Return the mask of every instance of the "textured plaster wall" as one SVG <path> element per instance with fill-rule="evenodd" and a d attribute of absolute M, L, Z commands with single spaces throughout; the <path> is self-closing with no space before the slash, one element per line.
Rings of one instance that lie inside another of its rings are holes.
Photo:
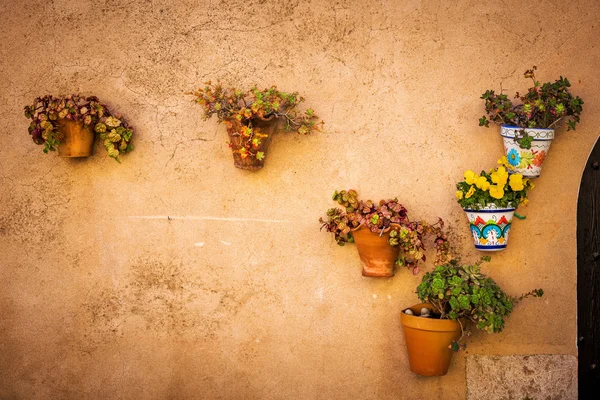
<path fill-rule="evenodd" d="M 0 399 L 154 399 L 177 398 L 234 399 L 464 399 L 466 395 L 466 357 L 474 355 L 576 354 L 576 203 L 581 170 L 598 135 L 600 4 L 588 1 L 244 1 L 1 1 L 0 37 Z M 484 110 L 479 95 L 486 89 L 526 90 L 522 71 L 536 64 L 542 81 L 566 75 L 586 104 L 581 124 L 575 132 L 559 132 L 523 220 L 515 222 L 508 250 L 496 255 L 485 270 L 513 295 L 543 286 L 547 296 L 521 305 L 509 319 L 504 333 L 493 335 L 474 333 L 467 351 L 456 356 L 447 377 L 423 378 L 410 373 L 399 318 L 401 308 L 417 302 L 414 290 L 421 278 L 401 269 L 393 279 L 363 279 L 355 247 L 338 248 L 329 235 L 319 232 L 318 217 L 333 204 L 329 197 L 335 189 L 355 188 L 363 198 L 399 197 L 413 218 L 445 217 L 466 260 L 476 260 L 465 217 L 454 199 L 454 184 L 466 169 L 491 168 L 503 151 L 497 127 L 487 130 L 476 125 Z M 185 94 L 209 79 L 239 86 L 277 84 L 281 90 L 300 91 L 326 124 L 324 132 L 307 137 L 284 135 L 274 138 L 264 171 L 250 173 L 234 169 L 223 126 L 201 120 L 199 110 Z M 45 155 L 30 139 L 21 108 L 39 94 L 93 93 L 126 116 L 136 129 L 135 150 L 120 165 L 107 157 L 98 142 L 92 159 L 71 160 Z M 185 219 L 143 219 L 136 216 L 194 217 Z"/>

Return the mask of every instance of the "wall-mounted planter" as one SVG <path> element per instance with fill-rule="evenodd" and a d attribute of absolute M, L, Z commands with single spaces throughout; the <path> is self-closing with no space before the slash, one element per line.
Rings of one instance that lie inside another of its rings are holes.
<path fill-rule="evenodd" d="M 461 336 L 461 327 L 458 321 L 454 321 L 446 319 L 426 318 L 418 316 L 422 308 L 426 308 L 433 309 L 432 304 L 422 303 L 410 307 L 414 315 L 408 315 L 403 311 L 400 318 L 404 333 L 407 349 L 410 367 L 411 371 L 417 374 L 425 376 L 438 376 L 445 375 L 449 368 L 454 352 L 450 347 L 453 341 L 457 341 Z"/>
<path fill-rule="evenodd" d="M 57 120 L 57 130 L 62 136 L 61 142 L 58 146 L 58 153 L 60 157 L 70 158 L 81 157 L 86 157 L 92 154 L 94 138 L 94 133 L 89 125 L 85 125 L 80 121 L 74 121 L 63 119 Z"/>
<path fill-rule="evenodd" d="M 372 233 L 366 226 L 362 225 L 351 231 L 361 260 L 362 268 L 362 275 L 366 277 L 393 277 L 395 274 L 394 270 L 396 260 L 400 250 L 398 246 L 391 246 L 388 241 L 391 228 L 387 228 L 382 235 Z M 392 227 L 400 226 L 393 223 Z"/>
<path fill-rule="evenodd" d="M 554 129 L 528 128 L 522 128 L 513 126 L 501 125 L 501 135 L 503 138 L 506 154 L 509 164 L 514 168 L 511 172 L 521 173 L 524 177 L 533 178 L 540 176 L 541 170 L 551 144 L 551 142 L 554 137 Z M 522 136 L 522 131 L 532 138 L 531 149 L 523 149 L 514 138 Z"/>
<path fill-rule="evenodd" d="M 228 120 L 232 127 L 227 129 L 234 160 L 234 166 L 241 169 L 255 171 L 264 167 L 267 151 L 272 139 L 273 134 L 278 130 L 279 121 L 272 117 L 265 119 L 261 119 L 257 118 L 252 121 L 252 127 L 253 131 L 252 136 L 246 137 L 238 133 L 242 130 L 242 125 L 238 120 L 234 119 Z M 241 149 L 249 147 L 253 148 L 255 152 L 264 154 L 264 157 L 260 158 L 250 156 Z M 259 139 L 257 146 L 252 143 L 255 138 Z"/>
<path fill-rule="evenodd" d="M 35 144 L 44 146 L 44 153 L 58 150 L 59 156 L 69 158 L 91 156 L 95 134 L 101 139 L 109 156 L 120 163 L 120 155 L 133 150 L 132 138 L 133 130 L 124 119 L 113 116 L 109 108 L 94 96 L 85 97 L 77 94 L 65 96 L 46 95 L 35 99 L 31 104 L 24 107 L 24 116 L 31 120 L 28 130 Z"/>
<path fill-rule="evenodd" d="M 279 91 L 275 86 L 261 90 L 255 87 L 245 90 L 241 90 L 234 88 L 225 88 L 219 83 L 214 85 L 209 82 L 204 87 L 191 94 L 195 97 L 194 101 L 202 107 L 204 120 L 216 116 L 219 123 L 223 122 L 227 127 L 229 139 L 229 145 L 233 152 L 234 162 L 235 167 L 246 170 L 256 171 L 263 168 L 267 150 L 273 134 L 278 129 L 277 122 L 281 122 L 281 131 L 293 131 L 305 135 L 318 130 L 322 124 L 317 122 L 317 117 L 311 108 L 307 109 L 301 114 L 297 106 L 305 100 L 296 92 L 291 93 Z"/>
<path fill-rule="evenodd" d="M 514 214 L 515 208 L 509 208 L 501 209 L 492 204 L 488 204 L 484 209 L 476 210 L 464 209 L 470 224 L 470 229 L 474 239 L 475 249 L 482 251 L 499 251 L 505 249 L 507 245 L 509 232 Z"/>

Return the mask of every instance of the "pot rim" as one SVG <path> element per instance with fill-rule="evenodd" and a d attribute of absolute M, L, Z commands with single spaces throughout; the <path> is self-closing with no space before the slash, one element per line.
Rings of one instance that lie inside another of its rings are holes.
<path fill-rule="evenodd" d="M 351 229 L 351 232 L 353 232 L 357 231 L 362 228 L 368 229 L 370 233 L 379 236 L 379 235 L 372 232 L 368 228 L 365 223 L 361 223 L 358 227 L 354 228 Z M 400 228 L 402 226 L 399 224 L 395 223 L 391 223 L 390 226 L 385 229 L 384 230 L 382 235 L 387 233 L 392 229 L 390 228 L 396 227 Z"/>
<path fill-rule="evenodd" d="M 555 131 L 555 128 L 528 128 L 510 125 L 505 124 L 501 124 L 500 126 L 506 128 L 512 129 L 516 129 L 528 131 L 537 131 L 535 130 L 542 131 Z"/>
<path fill-rule="evenodd" d="M 427 307 L 433 310 L 433 306 L 429 303 L 419 303 L 410 307 L 404 308 L 401 312 L 400 320 L 403 327 L 419 330 L 438 332 L 452 332 L 461 330 L 461 325 L 457 320 L 428 318 L 421 318 L 420 316 L 404 314 L 406 309 L 410 309 L 414 312 L 420 311 L 421 308 Z M 463 321 L 463 327 L 465 321 Z"/>
<path fill-rule="evenodd" d="M 507 212 L 514 211 L 517 209 L 512 207 L 510 208 L 506 208 L 486 209 L 470 209 L 464 208 L 463 210 L 466 212 L 473 212 L 488 213 L 492 213 Z"/>
<path fill-rule="evenodd" d="M 517 136 L 516 132 L 523 130 L 527 133 L 535 134 L 531 137 L 533 141 L 541 142 L 542 141 L 549 142 L 553 140 L 555 136 L 555 128 L 528 128 L 506 125 L 501 125 L 500 135 L 506 139 L 513 139 Z M 534 137 L 536 136 L 543 136 L 541 137 Z"/>
<path fill-rule="evenodd" d="M 250 121 L 255 120 L 266 122 L 272 121 L 273 119 L 277 120 L 278 118 L 273 114 L 267 118 L 257 117 L 259 116 L 255 117 L 249 119 Z M 223 118 L 224 121 L 235 121 L 240 123 L 242 122 L 238 120 L 234 117 Z"/>

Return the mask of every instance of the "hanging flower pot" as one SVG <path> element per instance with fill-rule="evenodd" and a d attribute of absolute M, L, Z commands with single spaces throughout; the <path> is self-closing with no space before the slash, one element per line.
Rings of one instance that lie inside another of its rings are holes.
<path fill-rule="evenodd" d="M 320 218 L 321 229 L 325 228 L 327 232 L 333 233 L 338 245 L 343 246 L 347 243 L 355 243 L 357 247 L 363 268 L 362 275 L 368 277 L 393 277 L 395 266 L 403 266 L 411 270 L 415 274 L 420 273 L 419 264 L 426 261 L 424 240 L 428 237 L 433 238 L 433 245 L 436 251 L 434 265 L 440 265 L 452 258 L 447 234 L 443 231 L 444 223 L 440 218 L 436 223 L 431 224 L 424 221 L 409 221 L 408 212 L 397 199 L 381 200 L 377 203 L 370 200 L 364 201 L 358 199 L 358 193 L 354 190 L 334 191 L 333 199 L 345 209 L 333 208 L 327 210 L 325 218 Z"/>
<path fill-rule="evenodd" d="M 577 96 L 573 96 L 568 89 L 572 86 L 566 77 L 561 77 L 555 81 L 542 83 L 536 79 L 535 71 L 538 68 L 534 67 L 524 72 L 524 77 L 532 80 L 533 86 L 526 91 L 516 93 L 515 100 L 511 100 L 512 96 L 502 92 L 497 93 L 493 90 L 487 90 L 480 98 L 484 100 L 486 114 L 479 119 L 479 125 L 489 127 L 490 122 L 500 125 L 507 157 L 513 172 L 521 173 L 524 177 L 534 178 L 539 176 L 554 135 L 554 128 L 558 127 L 560 123 L 566 123 L 567 131 L 574 130 L 579 122 L 582 110 L 583 100 Z"/>
<path fill-rule="evenodd" d="M 501 125 L 501 135 L 503 138 L 506 155 L 508 162 L 512 168 L 511 172 L 521 173 L 525 177 L 534 178 L 540 176 L 542 166 L 550 147 L 552 139 L 554 138 L 554 129 L 528 128 L 526 129 L 513 126 Z M 517 140 L 525 135 L 531 138 L 530 148 L 522 148 L 520 144 Z"/>
<path fill-rule="evenodd" d="M 470 230 L 473 236 L 476 249 L 484 251 L 497 251 L 506 248 L 512 220 L 516 207 L 522 204 L 527 204 L 528 191 L 535 186 L 530 179 L 524 177 L 519 173 L 508 174 L 506 157 L 502 157 L 498 162 L 502 165 L 488 171 L 481 171 L 480 176 L 468 169 L 464 174 L 464 180 L 456 184 L 457 190 L 456 194 L 459 204 L 466 213 L 470 226 Z"/>
<path fill-rule="evenodd" d="M 505 325 L 505 319 L 524 298 L 543 296 L 543 289 L 535 289 L 518 297 L 507 295 L 492 279 L 481 272 L 480 265 L 487 258 L 483 258 L 474 264 L 461 264 L 458 260 L 453 260 L 424 274 L 423 279 L 416 289 L 417 298 L 422 302 L 402 311 L 401 320 L 405 337 L 411 370 L 418 374 L 428 376 L 437 376 L 446 374 L 454 352 L 466 347 L 463 339 L 469 336 L 472 327 L 491 333 L 501 332 Z"/>
<path fill-rule="evenodd" d="M 420 303 L 409 308 L 413 315 L 406 314 L 403 310 L 400 317 L 405 338 L 411 372 L 425 376 L 441 376 L 447 374 L 454 352 L 451 348 L 452 343 L 459 340 L 461 336 L 461 327 L 458 321 L 420 316 L 423 309 L 433 310 L 433 305 L 426 303 Z"/>
<path fill-rule="evenodd" d="M 515 208 L 498 208 L 493 204 L 489 204 L 485 207 L 478 210 L 464 209 L 470 224 L 470 229 L 474 239 L 475 248 L 481 251 L 499 251 L 506 248 L 508 241 L 508 237 Z"/>
<path fill-rule="evenodd" d="M 36 98 L 30 105 L 25 106 L 24 111 L 25 117 L 31 120 L 28 131 L 34 143 L 44 146 L 43 152 L 58 151 L 60 157 L 86 157 L 92 154 L 93 144 L 95 135 L 101 139 L 109 156 L 120 163 L 120 155 L 133 150 L 132 138 L 133 130 L 124 119 L 115 117 L 107 107 L 94 96 L 86 97 L 76 94 L 65 96 L 58 96 L 48 95 Z"/>
<path fill-rule="evenodd" d="M 202 107 L 203 116 L 205 120 L 215 115 L 219 123 L 223 122 L 226 126 L 229 138 L 229 145 L 233 152 L 234 162 L 235 167 L 247 170 L 258 170 L 263 168 L 268 146 L 274 132 L 278 129 L 277 122 L 281 122 L 282 131 L 293 131 L 305 135 L 320 129 L 322 122 L 317 122 L 317 117 L 312 109 L 308 108 L 303 112 L 298 111 L 298 106 L 305 100 L 295 92 L 291 93 L 279 91 L 275 86 L 262 90 L 254 87 L 247 90 L 241 90 L 234 88 L 225 88 L 220 84 L 214 84 L 207 82 L 206 86 L 191 94 L 195 97 L 195 102 Z"/>
<path fill-rule="evenodd" d="M 396 260 L 401 249 L 397 246 L 391 246 L 389 243 L 391 229 L 400 226 L 392 223 L 391 227 L 386 228 L 381 235 L 371 232 L 369 228 L 364 225 L 360 225 L 359 227 L 352 230 L 352 235 L 360 256 L 362 267 L 362 275 L 366 277 L 393 277 L 395 274 L 394 269 Z"/>
<path fill-rule="evenodd" d="M 272 116 L 267 119 L 255 118 L 249 124 L 249 129 L 244 129 L 243 125 L 236 119 L 228 120 L 226 123 L 228 135 L 230 140 L 229 145 L 232 150 L 235 167 L 246 170 L 257 170 L 263 168 L 267 151 L 273 135 L 277 131 L 278 125 L 278 121 Z"/>
<path fill-rule="evenodd" d="M 59 135 L 61 138 L 58 147 L 58 153 L 60 157 L 70 158 L 81 157 L 86 157 L 92 154 L 94 138 L 94 134 L 89 125 L 85 125 L 82 121 L 75 121 L 63 119 L 57 120 L 57 128 Z"/>

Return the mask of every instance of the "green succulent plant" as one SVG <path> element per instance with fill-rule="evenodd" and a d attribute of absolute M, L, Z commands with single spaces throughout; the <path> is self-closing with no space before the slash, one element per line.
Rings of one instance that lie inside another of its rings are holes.
<path fill-rule="evenodd" d="M 446 264 L 437 267 L 423 276 L 422 281 L 417 288 L 417 296 L 422 302 L 432 304 L 435 313 L 442 319 L 448 319 L 461 322 L 463 333 L 460 339 L 452 344 L 452 350 L 467 346 L 459 342 L 471 333 L 462 326 L 461 320 L 470 321 L 478 329 L 491 333 L 501 332 L 505 324 L 505 318 L 509 316 L 517 303 L 528 297 L 543 297 L 543 289 L 535 289 L 518 297 L 509 296 L 490 278 L 481 273 L 480 266 L 483 261 L 489 261 L 489 257 L 482 257 L 482 261 L 470 265 L 460 265 L 457 260 L 452 260 Z"/>

